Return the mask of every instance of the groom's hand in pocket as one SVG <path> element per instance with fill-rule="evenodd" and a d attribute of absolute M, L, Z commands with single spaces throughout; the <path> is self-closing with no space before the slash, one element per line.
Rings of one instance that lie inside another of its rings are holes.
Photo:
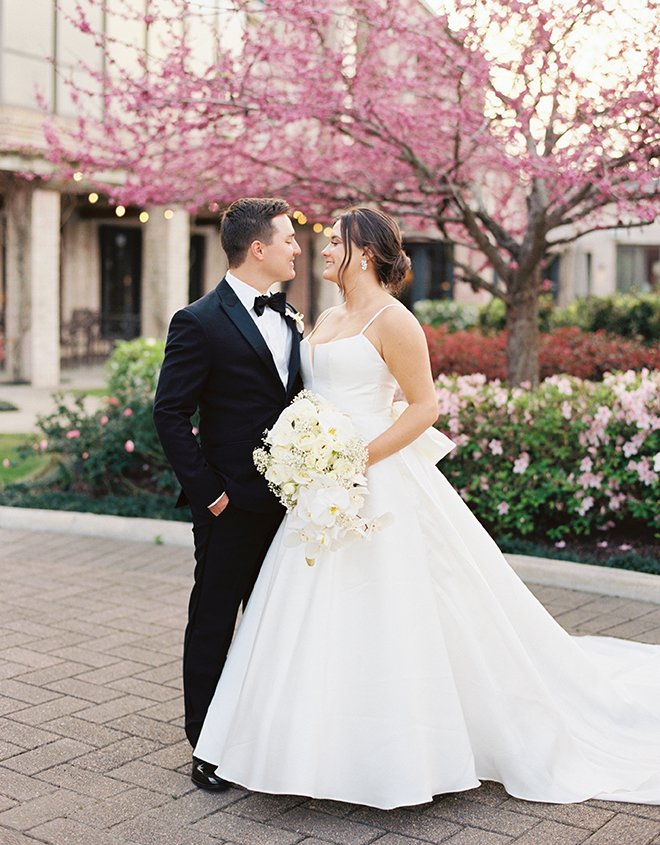
<path fill-rule="evenodd" d="M 218 516 L 222 513 L 229 503 L 228 495 L 224 492 L 221 497 L 208 508 L 214 516 Z"/>

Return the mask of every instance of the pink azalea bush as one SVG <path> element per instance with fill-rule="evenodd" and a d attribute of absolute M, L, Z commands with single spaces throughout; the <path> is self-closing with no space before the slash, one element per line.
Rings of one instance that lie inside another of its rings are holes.
<path fill-rule="evenodd" d="M 139 339 L 118 343 L 108 363 L 106 385 L 108 392 L 102 409 L 90 415 L 86 410 L 82 396 L 68 398 L 61 394 L 57 396 L 57 409 L 53 414 L 40 418 L 39 423 L 48 451 L 57 453 L 61 459 L 56 484 L 63 489 L 84 492 L 95 495 L 173 492 L 178 486 L 161 448 L 152 420 L 153 398 L 164 350 L 164 342 L 146 338 Z"/>
<path fill-rule="evenodd" d="M 586 535 L 611 528 L 625 520 L 660 534 L 660 371 L 606 373 L 601 383 L 564 375 L 548 377 L 534 392 L 505 386 L 498 380 L 488 382 L 484 375 L 440 376 L 436 382 L 439 410 L 438 427 L 459 445 L 439 466 L 476 514 L 498 538 L 532 534 L 556 540 L 569 535 Z"/>

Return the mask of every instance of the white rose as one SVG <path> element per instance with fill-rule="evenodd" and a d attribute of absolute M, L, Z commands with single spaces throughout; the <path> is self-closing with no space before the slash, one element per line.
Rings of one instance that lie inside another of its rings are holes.
<path fill-rule="evenodd" d="M 305 421 L 315 422 L 317 418 L 317 410 L 314 404 L 310 400 L 303 398 L 295 401 L 285 413 L 291 411 L 294 419 Z"/>
<path fill-rule="evenodd" d="M 298 490 L 298 486 L 295 482 L 291 481 L 286 481 L 281 486 L 281 490 L 282 494 L 294 500 L 296 499 L 296 495 Z"/>
<path fill-rule="evenodd" d="M 327 434 L 319 434 L 314 440 L 312 447 L 312 452 L 317 459 L 323 457 L 328 461 L 332 454 L 333 448 L 333 441 Z"/>
<path fill-rule="evenodd" d="M 273 462 L 281 463 L 285 462 L 287 458 L 290 454 L 290 449 L 282 445 L 276 444 L 271 447 L 270 454 Z"/>
<path fill-rule="evenodd" d="M 306 430 L 302 430 L 295 433 L 294 442 L 295 447 L 303 451 L 307 451 L 313 448 L 316 438 L 315 433 Z"/>
<path fill-rule="evenodd" d="M 336 457 L 331 465 L 336 477 L 347 478 L 352 477 L 355 471 L 351 462 L 344 458 L 340 457 Z"/>
<path fill-rule="evenodd" d="M 292 443 L 296 431 L 290 422 L 280 418 L 274 427 L 271 429 L 266 437 L 266 442 L 271 445 L 276 445 L 286 447 Z"/>
<path fill-rule="evenodd" d="M 305 485 L 311 481 L 311 475 L 309 469 L 303 466 L 297 466 L 292 469 L 291 477 L 293 481 L 299 484 Z"/>
<path fill-rule="evenodd" d="M 289 468 L 286 467 L 280 464 L 273 464 L 265 471 L 265 476 L 266 480 L 273 484 L 278 486 L 287 481 L 291 480 L 291 474 Z"/>

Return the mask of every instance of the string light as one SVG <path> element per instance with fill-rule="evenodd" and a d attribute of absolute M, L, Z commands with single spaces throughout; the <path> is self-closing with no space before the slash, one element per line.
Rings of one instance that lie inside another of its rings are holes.
<path fill-rule="evenodd" d="M 294 219 L 298 220 L 299 218 L 303 213 L 299 210 L 295 210 L 292 215 Z"/>
<path fill-rule="evenodd" d="M 77 171 L 73 175 L 73 179 L 78 182 L 82 180 L 83 176 L 82 172 Z"/>
<path fill-rule="evenodd" d="M 313 231 L 318 234 L 319 233 L 323 231 L 323 225 L 320 223 L 315 223 L 313 227 Z"/>
<path fill-rule="evenodd" d="M 88 201 L 93 204 L 97 202 L 99 198 L 98 194 L 94 192 L 91 192 L 88 197 Z"/>
<path fill-rule="evenodd" d="M 142 211 L 139 216 L 139 218 L 140 222 L 145 223 L 149 220 L 149 216 L 148 212 L 144 211 Z"/>
<path fill-rule="evenodd" d="M 174 216 L 174 212 L 170 209 L 166 209 L 164 213 L 164 217 L 169 220 L 170 219 Z"/>
<path fill-rule="evenodd" d="M 301 225 L 305 225 L 307 221 L 307 217 L 302 213 L 300 213 L 298 219 L 298 223 Z"/>
<path fill-rule="evenodd" d="M 122 217 L 124 216 L 126 212 L 126 208 L 122 205 L 118 205 L 115 209 L 115 213 L 117 217 Z"/>
<path fill-rule="evenodd" d="M 213 212 L 217 212 L 218 211 L 220 207 L 218 203 L 216 202 L 211 202 L 208 206 L 209 210 Z"/>
<path fill-rule="evenodd" d="M 323 229 L 323 233 L 326 237 L 330 237 L 332 233 L 332 228 L 328 226 Z"/>

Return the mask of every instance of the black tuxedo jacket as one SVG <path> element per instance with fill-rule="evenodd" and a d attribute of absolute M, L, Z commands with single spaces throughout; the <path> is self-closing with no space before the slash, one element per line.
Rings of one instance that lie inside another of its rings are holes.
<path fill-rule="evenodd" d="M 261 443 L 264 430 L 272 426 L 283 409 L 302 387 L 300 375 L 300 334 L 294 318 L 285 315 L 293 336 L 287 389 L 282 383 L 269 348 L 254 321 L 224 278 L 215 290 L 176 313 L 171 321 L 154 406 L 154 420 L 163 449 L 184 489 L 177 505 L 188 503 L 205 510 L 225 491 L 235 507 L 256 512 L 277 511 L 281 506 L 254 465 L 252 453 Z M 190 418 L 199 407 L 199 444 L 192 432 Z"/>

